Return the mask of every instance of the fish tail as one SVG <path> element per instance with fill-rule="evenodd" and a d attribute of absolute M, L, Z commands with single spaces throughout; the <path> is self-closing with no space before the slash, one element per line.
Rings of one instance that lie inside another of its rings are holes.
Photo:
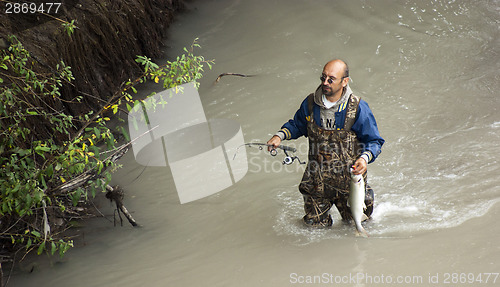
<path fill-rule="evenodd" d="M 369 237 L 366 231 L 361 224 L 356 224 L 356 237 L 362 237 L 366 238 Z"/>

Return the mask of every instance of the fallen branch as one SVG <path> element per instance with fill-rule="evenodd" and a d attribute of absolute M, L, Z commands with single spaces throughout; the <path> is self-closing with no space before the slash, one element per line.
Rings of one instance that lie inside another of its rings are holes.
<path fill-rule="evenodd" d="M 63 184 L 50 190 L 48 193 L 55 194 L 62 194 L 67 192 L 78 188 L 99 177 L 98 171 L 94 168 L 86 171 L 78 176 L 73 178 L 69 180 Z M 106 188 L 108 191 L 105 196 L 111 200 L 114 200 L 117 206 L 118 214 L 121 218 L 120 211 L 125 215 L 130 223 L 134 226 L 139 226 L 136 222 L 125 207 L 122 202 L 123 196 L 123 190 L 119 189 L 119 193 L 113 190 L 119 187 L 114 188 L 108 185 Z M 112 153 L 102 162 L 116 162 L 128 151 L 130 146 L 134 142 L 139 138 L 145 135 L 153 130 L 159 126 L 156 126 L 151 129 L 147 131 L 133 140 L 123 145 L 112 150 L 101 153 L 102 154 L 110 152 Z M 107 169 L 105 166 L 103 170 Z M 118 194 L 121 193 L 121 196 Z"/>
<path fill-rule="evenodd" d="M 219 75 L 215 81 L 217 84 L 223 76 L 231 76 L 248 77 L 252 77 L 256 75 L 248 75 L 236 73 L 223 73 Z"/>
<path fill-rule="evenodd" d="M 49 192 L 53 194 L 60 194 L 77 188 L 98 177 L 96 169 L 87 170 L 87 171 L 83 173 L 52 189 Z M 101 154 L 112 152 L 110 153 L 112 154 L 102 161 L 107 162 L 108 160 L 114 163 L 119 159 L 128 151 L 130 146 L 138 139 L 143 136 L 149 133 L 158 127 L 158 125 L 140 135 L 133 140 L 114 149 L 109 151 L 102 152 Z M 103 170 L 107 169 L 105 167 Z"/>
<path fill-rule="evenodd" d="M 69 191 L 73 190 L 84 185 L 89 181 L 95 179 L 99 176 L 96 169 L 90 169 L 76 177 L 75 177 L 61 185 L 51 190 L 47 193 L 54 194 L 62 194 Z M 119 159 L 128 151 L 130 143 L 129 143 L 122 146 L 118 149 L 113 152 L 114 153 L 107 158 L 102 162 L 110 161 L 115 162 Z"/>

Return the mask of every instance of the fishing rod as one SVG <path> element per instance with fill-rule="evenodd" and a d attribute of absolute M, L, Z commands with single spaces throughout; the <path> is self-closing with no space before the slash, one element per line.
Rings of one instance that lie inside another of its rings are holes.
<path fill-rule="evenodd" d="M 269 151 L 271 156 L 276 156 L 278 153 L 277 149 L 281 149 L 285 153 L 285 157 L 282 163 L 284 165 L 289 165 L 293 163 L 296 159 L 300 164 L 306 164 L 306 162 L 301 161 L 298 156 L 293 155 L 289 155 L 288 152 L 294 153 L 297 151 L 296 148 L 291 147 L 282 145 L 280 145 L 276 147 L 273 145 L 268 144 L 264 143 L 246 143 L 238 147 L 233 158 L 233 160 L 234 160 L 240 148 L 246 146 L 250 147 L 257 146 L 261 151 L 265 147 L 271 147 L 273 148 Z"/>

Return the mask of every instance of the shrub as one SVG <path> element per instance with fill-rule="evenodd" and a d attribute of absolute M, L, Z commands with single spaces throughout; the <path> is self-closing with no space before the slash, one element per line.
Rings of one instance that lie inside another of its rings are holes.
<path fill-rule="evenodd" d="M 98 191 L 105 191 L 113 170 L 118 167 L 113 156 L 125 146 L 116 147 L 116 141 L 113 133 L 106 123 L 111 119 L 103 115 L 111 110 L 114 115 L 124 106 L 130 111 L 134 105 L 144 105 L 144 101 L 134 99 L 132 94 L 137 92 L 135 85 L 151 80 L 157 83 L 161 81 L 166 89 L 201 78 L 204 65 L 211 67 L 212 61 L 207 61 L 201 56 L 194 56 L 193 49 L 200 46 L 194 41 L 190 50 L 184 49 L 185 54 L 161 66 L 144 56 L 138 56 L 136 61 L 144 67 L 143 73 L 138 79 L 125 81 L 118 91 L 100 109 L 81 115 L 71 115 L 64 111 L 66 100 L 61 96 L 60 89 L 64 84 L 70 84 L 74 79 L 70 68 L 61 61 L 54 69 L 48 72 L 38 72 L 37 61 L 14 36 L 8 39 L 13 43 L 8 49 L 0 50 L 0 164 L 2 171 L 0 175 L 0 239 L 3 243 L 10 242 L 11 250 L 26 249 L 26 254 L 33 250 L 40 254 L 45 253 L 54 254 L 58 251 L 61 256 L 73 245 L 72 240 L 62 237 L 60 233 L 64 228 L 56 230 L 48 215 L 62 215 L 73 207 L 94 197 Z M 80 96 L 72 98 L 71 103 L 82 103 L 83 98 Z M 119 127 L 126 139 L 130 141 L 124 129 Z"/>

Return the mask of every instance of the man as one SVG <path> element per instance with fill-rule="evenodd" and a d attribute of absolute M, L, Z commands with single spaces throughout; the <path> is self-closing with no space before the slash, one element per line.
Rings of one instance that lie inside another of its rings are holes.
<path fill-rule="evenodd" d="M 380 153 L 385 140 L 380 136 L 375 119 L 367 103 L 353 94 L 348 84 L 349 78 L 349 70 L 346 63 L 337 59 L 329 62 L 325 65 L 320 79 L 322 83 L 317 89 L 315 93 L 310 94 L 302 103 L 294 118 L 285 123 L 279 131 L 267 142 L 269 149 L 279 146 L 282 140 L 296 139 L 303 135 L 309 138 L 309 161 L 298 189 L 304 197 L 304 207 L 306 214 L 303 218 L 305 223 L 312 226 L 323 227 L 332 226 L 332 219 L 329 213 L 330 208 L 335 205 L 340 213 L 343 220 L 350 221 L 352 217 L 347 201 L 349 195 L 350 175 L 351 166 L 354 174 L 363 174 L 366 183 L 367 164 L 373 162 Z M 365 202 L 367 208 L 364 213 L 369 217 L 373 210 L 373 191 L 367 184 Z"/>

